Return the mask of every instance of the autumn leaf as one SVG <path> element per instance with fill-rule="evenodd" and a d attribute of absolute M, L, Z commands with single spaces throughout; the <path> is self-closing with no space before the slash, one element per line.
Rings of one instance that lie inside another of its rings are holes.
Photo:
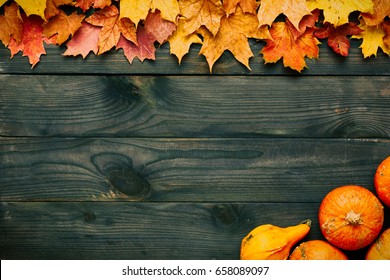
<path fill-rule="evenodd" d="M 248 38 L 256 38 L 258 39 L 271 38 L 266 27 L 259 30 L 257 16 L 253 14 L 244 14 L 239 6 L 234 14 L 228 16 L 224 16 L 221 21 L 221 27 L 217 34 L 214 36 L 207 30 L 201 30 L 204 39 L 200 54 L 203 54 L 206 58 L 211 72 L 214 64 L 224 52 L 225 50 L 229 50 L 233 54 L 235 58 L 249 69 L 249 60 L 253 55 L 248 42 Z"/>
<path fill-rule="evenodd" d="M 179 1 L 180 11 L 182 15 L 185 19 L 184 24 L 184 30 L 186 30 L 188 35 L 197 31 L 201 26 L 205 26 L 215 37 L 219 29 L 221 24 L 220 22 L 222 17 L 226 14 L 223 8 L 221 0 L 183 0 Z"/>
<path fill-rule="evenodd" d="M 60 11 L 60 6 L 67 5 L 69 5 L 73 3 L 73 0 L 47 0 L 45 12 L 45 16 L 46 20 L 48 20 L 53 17 L 59 14 L 61 10 Z"/>
<path fill-rule="evenodd" d="M 372 26 L 381 24 L 386 16 L 390 16 L 390 0 L 373 0 L 374 4 L 374 10 L 372 14 L 368 13 L 361 13 L 361 15 L 364 19 L 366 23 L 368 26 Z"/>
<path fill-rule="evenodd" d="M 78 15 L 76 11 L 72 13 L 69 17 L 64 11 L 60 11 L 60 13 L 54 17 L 50 19 L 48 23 L 43 26 L 43 34 L 48 38 L 52 37 L 53 35 L 58 34 L 56 38 L 56 44 L 60 45 L 66 41 L 71 35 L 73 36 L 76 31 L 81 27 L 81 24 L 85 16 L 83 15 Z"/>
<path fill-rule="evenodd" d="M 11 58 L 20 51 L 22 51 L 24 56 L 28 56 L 30 64 L 34 67 L 40 60 L 40 56 L 43 54 L 46 54 L 43 43 L 44 42 L 43 29 L 42 25 L 43 23 L 43 19 L 35 15 L 27 16 L 23 14 L 22 17 L 23 22 L 22 27 L 23 28 L 22 35 L 22 39 L 20 43 L 17 43 L 16 40 L 12 37 L 8 47 L 11 51 Z"/>
<path fill-rule="evenodd" d="M 306 3 L 306 0 L 262 0 L 260 6 L 258 13 L 259 26 L 266 25 L 271 26 L 274 21 L 279 14 L 283 13 L 290 21 L 294 25 L 296 29 L 299 29 L 299 23 L 304 16 L 310 14 L 310 11 Z"/>
<path fill-rule="evenodd" d="M 382 27 L 385 32 L 386 35 L 383 37 L 383 41 L 386 47 L 389 48 L 390 48 L 390 23 L 389 21 L 385 21 L 382 23 Z"/>
<path fill-rule="evenodd" d="M 318 58 L 319 50 L 317 45 L 321 43 L 313 36 L 313 32 L 311 28 L 306 28 L 305 32 L 298 35 L 297 30 L 287 19 L 286 22 L 275 22 L 270 29 L 272 40 L 266 39 L 266 45 L 260 52 L 263 56 L 265 63 L 275 63 L 283 57 L 283 63 L 285 67 L 289 67 L 299 72 L 301 72 L 306 66 L 305 57 L 311 58 Z"/>
<path fill-rule="evenodd" d="M 145 20 L 149 12 L 154 12 L 157 10 L 159 10 L 163 19 L 173 22 L 176 22 L 177 17 L 179 13 L 179 5 L 177 0 L 120 0 L 120 18 L 128 18 L 137 25 L 141 20 Z"/>
<path fill-rule="evenodd" d="M 27 16 L 32 15 L 37 15 L 41 17 L 41 18 L 45 20 L 45 14 L 44 14 L 46 6 L 46 0 L 15 0 L 23 10 L 26 14 Z"/>
<path fill-rule="evenodd" d="M 368 13 L 373 13 L 373 7 L 374 9 L 373 1 L 371 0 L 348 1 L 342 0 L 307 0 L 307 4 L 311 10 L 318 8 L 323 10 L 324 16 L 324 21 L 332 24 L 336 27 L 345 24 L 349 22 L 349 16 L 351 12 L 358 11 Z"/>
<path fill-rule="evenodd" d="M 365 58 L 372 56 L 372 55 L 377 56 L 377 52 L 380 47 L 385 54 L 390 55 L 390 48 L 384 43 L 383 38 L 387 35 L 382 25 L 374 26 L 367 26 L 364 20 L 361 18 L 359 26 L 364 32 L 357 35 L 352 36 L 352 38 L 357 39 L 363 39 L 362 43 L 360 47 Z"/>
<path fill-rule="evenodd" d="M 347 36 L 356 35 L 362 32 L 363 30 L 359 28 L 356 24 L 352 22 L 344 24 L 340 26 L 336 27 L 328 22 L 326 22 L 323 27 L 320 28 L 314 32 L 315 37 L 322 39 L 328 38 L 327 44 L 333 49 L 333 51 L 345 57 L 349 55 L 350 41 Z"/>
<path fill-rule="evenodd" d="M 161 15 L 160 11 L 156 11 L 156 12 L 151 13 L 150 12 L 145 21 L 145 31 L 153 36 L 155 39 L 159 44 L 163 44 L 167 39 L 176 29 L 176 24 L 170 21 L 163 19 L 162 15 Z"/>
<path fill-rule="evenodd" d="M 91 8 L 100 9 L 102 9 L 106 7 L 111 5 L 111 0 L 76 0 L 75 6 L 80 8 L 85 12 Z"/>
<path fill-rule="evenodd" d="M 241 8 L 244 13 L 249 13 L 256 14 L 257 8 L 259 7 L 259 3 L 255 0 L 224 0 L 223 3 L 223 7 L 227 15 L 232 14 L 236 11 L 237 5 L 240 5 Z"/>
<path fill-rule="evenodd" d="M 23 31 L 22 23 L 22 19 L 19 10 L 19 6 L 14 2 L 7 6 L 4 7 L 4 16 L 0 14 L 0 41 L 6 46 L 8 46 L 12 37 L 18 45 L 21 41 L 22 37 L 22 29 Z"/>
<path fill-rule="evenodd" d="M 85 22 L 82 22 L 82 25 L 77 31 L 72 38 L 66 45 L 67 49 L 63 55 L 68 56 L 74 56 L 81 55 L 84 59 L 92 51 L 96 55 L 98 52 L 98 44 L 99 36 L 101 28 L 97 27 Z"/>
<path fill-rule="evenodd" d="M 200 38 L 197 33 L 187 34 L 187 33 L 184 27 L 183 20 L 184 19 L 179 19 L 176 31 L 168 38 L 168 41 L 170 45 L 170 53 L 175 55 L 178 59 L 178 63 L 180 64 L 182 59 L 189 51 L 191 45 L 195 43 L 196 44 L 200 44 L 203 42 Z"/>

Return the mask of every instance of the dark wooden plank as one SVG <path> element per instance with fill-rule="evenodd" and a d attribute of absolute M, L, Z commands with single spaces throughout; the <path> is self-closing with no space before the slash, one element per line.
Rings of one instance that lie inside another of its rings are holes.
<path fill-rule="evenodd" d="M 216 201 L 239 202 L 318 202 L 332 189 L 340 185 L 353 184 L 361 185 L 373 191 L 373 178 L 376 168 L 383 159 L 390 155 L 390 140 L 374 139 L 370 140 L 328 139 L 239 138 L 225 139 L 124 139 L 4 138 L 0 140 L 0 201 L 109 201 L 122 200 L 212 202 Z"/>
<path fill-rule="evenodd" d="M 0 73 L 20 73 L 85 74 L 158 74 L 202 74 L 206 75 L 210 74 L 208 65 L 204 57 L 199 54 L 200 46 L 195 44 L 179 66 L 176 58 L 169 53 L 169 44 L 164 44 L 156 51 L 156 61 L 147 61 L 141 62 L 135 59 L 132 65 L 128 63 L 121 50 L 109 52 L 100 56 L 89 55 L 85 61 L 81 56 L 75 57 L 66 57 L 62 55 L 67 47 L 46 46 L 47 55 L 41 56 L 41 62 L 32 70 L 27 57 L 23 57 L 20 53 L 10 60 L 10 51 L 0 45 Z M 302 75 L 390 75 L 389 57 L 378 50 L 378 56 L 364 59 L 360 48 L 361 40 L 351 40 L 350 56 L 346 58 L 336 54 L 326 45 L 326 40 L 320 47 L 320 55 L 318 60 L 307 60 L 308 69 L 303 70 Z M 254 56 L 250 61 L 251 71 L 234 59 L 230 52 L 225 52 L 221 59 L 216 62 L 213 69 L 213 75 L 296 75 L 300 73 L 284 67 L 281 60 L 276 64 L 265 64 L 263 59 L 259 52 L 265 46 L 263 42 L 250 41 Z"/>
<path fill-rule="evenodd" d="M 65 203 L 55 202 L 51 203 L 24 202 L 20 203 L 0 203 L 0 259 L 7 259 L 238 259 L 241 240 L 253 228 L 261 224 L 270 223 L 284 227 L 298 223 L 303 220 L 310 218 L 313 222 L 311 230 L 305 240 L 322 239 L 317 220 L 318 203 L 265 203 L 206 203 L 202 204 L 186 203 L 77 203 L 73 202 Z M 365 249 L 355 252 L 347 252 L 352 259 L 364 257 Z"/>
<path fill-rule="evenodd" d="M 354 77 L 346 76 L 324 77 L 269 77 L 171 76 L 69 76 L 0 75 L 0 136 L 66 136 L 175 137 L 251 137 L 255 136 L 302 137 L 390 137 L 390 84 L 387 77 Z"/>

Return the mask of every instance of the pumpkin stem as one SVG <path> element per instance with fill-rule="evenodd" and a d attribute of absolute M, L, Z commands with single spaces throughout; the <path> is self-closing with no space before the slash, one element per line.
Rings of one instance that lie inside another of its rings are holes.
<path fill-rule="evenodd" d="M 348 212 L 345 218 L 345 219 L 349 224 L 354 225 L 358 225 L 362 224 L 361 215 L 361 214 L 356 213 L 352 210 L 349 212 Z"/>

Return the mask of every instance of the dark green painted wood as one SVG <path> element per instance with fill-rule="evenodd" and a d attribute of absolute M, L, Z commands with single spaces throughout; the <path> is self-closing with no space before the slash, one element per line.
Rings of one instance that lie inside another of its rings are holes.
<path fill-rule="evenodd" d="M 353 184 L 361 185 L 373 191 L 373 178 L 376 168 L 382 160 L 390 154 L 390 141 L 378 139 L 294 139 L 272 138 L 191 139 L 159 139 L 155 138 L 105 139 L 25 138 L 3 138 L 0 142 L 0 201 L 108 201 L 123 200 L 213 202 L 217 201 L 234 202 L 320 202 L 327 192 L 340 185 Z"/>
<path fill-rule="evenodd" d="M 169 44 L 164 44 L 156 51 L 156 61 L 147 60 L 142 63 L 136 59 L 130 64 L 126 59 L 121 50 L 107 53 L 97 57 L 91 53 L 84 61 L 81 56 L 75 57 L 66 57 L 62 55 L 67 47 L 46 46 L 46 55 L 41 56 L 41 60 L 32 70 L 27 57 L 22 57 L 21 52 L 10 61 L 10 51 L 0 45 L 0 73 L 24 73 L 81 74 L 144 74 L 159 75 L 174 74 L 209 75 L 210 71 L 205 58 L 199 55 L 200 45 L 193 45 L 189 53 L 183 59 L 180 66 L 177 60 L 169 51 Z M 377 57 L 364 59 L 360 48 L 361 40 L 351 40 L 350 55 L 346 58 L 334 53 L 327 45 L 326 40 L 323 40 L 320 49 L 319 59 L 306 59 L 308 67 L 300 74 L 296 71 L 283 67 L 282 60 L 275 64 L 265 64 L 263 59 L 259 52 L 265 46 L 263 42 L 250 41 L 251 46 L 254 56 L 250 61 L 251 71 L 234 59 L 230 52 L 225 52 L 221 58 L 214 64 L 213 75 L 390 75 L 389 57 L 379 50 Z"/>
<path fill-rule="evenodd" d="M 313 222 L 311 230 L 305 240 L 322 239 L 316 215 L 318 203 L 201 203 L 133 203 L 124 202 L 110 203 L 42 202 L 3 203 L 0 206 L 0 259 L 7 259 L 238 259 L 241 240 L 249 231 L 260 224 L 271 223 L 283 227 L 296 224 L 308 218 Z M 356 252 L 346 252 L 350 258 L 363 258 L 366 248 Z"/>
<path fill-rule="evenodd" d="M 271 77 L 169 76 L 68 76 L 61 75 L 42 76 L 0 75 L 0 136 L 56 136 L 165 137 L 321 137 L 390 137 L 390 84 L 387 77 L 353 77 L 347 76 L 325 77 Z"/>

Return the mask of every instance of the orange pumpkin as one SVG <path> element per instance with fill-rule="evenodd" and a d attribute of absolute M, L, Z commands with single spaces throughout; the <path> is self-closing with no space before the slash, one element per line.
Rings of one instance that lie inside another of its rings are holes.
<path fill-rule="evenodd" d="M 311 241 L 304 242 L 295 248 L 289 257 L 290 260 L 346 260 L 349 258 L 341 250 L 327 242 L 322 240 L 309 240 Z"/>
<path fill-rule="evenodd" d="M 389 228 L 382 233 L 369 248 L 366 255 L 366 259 L 369 260 L 390 260 L 390 228 Z"/>
<path fill-rule="evenodd" d="M 318 216 L 321 232 L 330 243 L 342 249 L 349 250 L 357 250 L 369 245 L 379 234 L 382 228 L 384 220 L 384 207 L 375 195 L 367 189 L 360 186 L 348 185 L 336 188 L 327 194 L 321 203 Z"/>
<path fill-rule="evenodd" d="M 390 157 L 387 157 L 386 159 L 381 162 L 376 171 L 374 178 L 374 184 L 376 192 L 379 198 L 386 206 L 390 207 Z"/>

